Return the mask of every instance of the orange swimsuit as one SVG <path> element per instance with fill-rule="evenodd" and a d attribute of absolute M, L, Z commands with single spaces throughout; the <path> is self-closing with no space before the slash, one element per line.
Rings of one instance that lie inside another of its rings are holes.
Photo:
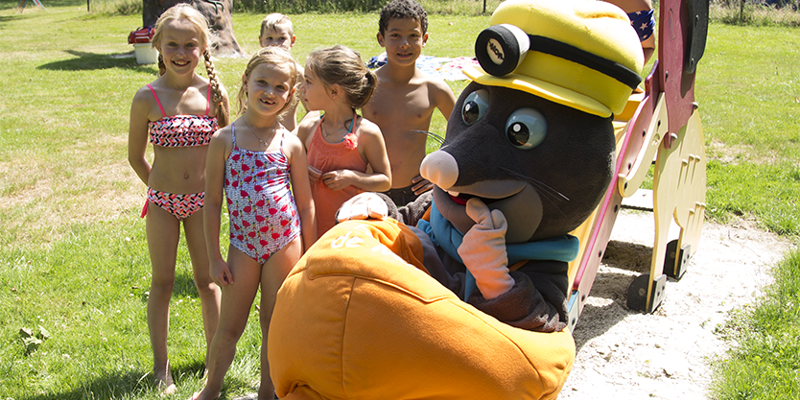
<path fill-rule="evenodd" d="M 341 143 L 329 143 L 323 138 L 321 128 L 323 116 L 314 133 L 308 149 L 308 165 L 318 169 L 323 174 L 327 172 L 345 169 L 362 172 L 366 172 L 368 166 L 361 158 L 357 149 L 357 136 L 352 127 Z M 343 202 L 364 191 L 354 186 L 349 186 L 341 190 L 333 191 L 326 186 L 322 179 L 318 179 L 311 187 L 316 210 L 318 237 L 335 225 L 335 213 Z"/>

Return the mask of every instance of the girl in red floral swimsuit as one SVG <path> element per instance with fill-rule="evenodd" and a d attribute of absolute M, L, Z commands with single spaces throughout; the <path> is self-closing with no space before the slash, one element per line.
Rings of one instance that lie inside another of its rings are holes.
<path fill-rule="evenodd" d="M 168 360 L 167 339 L 169 320 L 169 304 L 174 285 L 177 248 L 182 223 L 192 265 L 194 281 L 200 297 L 207 346 L 212 341 L 218 321 L 221 293 L 209 275 L 209 267 L 203 232 L 203 192 L 205 184 L 205 159 L 211 135 L 220 127 L 228 124 L 228 96 L 219 82 L 208 52 L 210 34 L 205 17 L 192 7 L 185 4 L 179 4 L 165 11 L 156 23 L 153 45 L 159 52 L 159 78 L 137 91 L 131 105 L 128 154 L 129 162 L 140 179 L 149 187 L 145 211 L 147 236 L 152 269 L 152 280 L 147 307 L 147 319 L 154 360 L 153 369 L 156 383 L 168 394 L 175 391 Z M 204 79 L 194 72 L 202 53 L 209 79 Z M 146 153 L 148 138 L 154 149 L 153 164 L 148 163 Z"/>
<path fill-rule="evenodd" d="M 260 321 L 262 332 L 260 399 L 273 398 L 273 386 L 270 379 L 267 357 L 267 334 L 277 292 L 283 281 L 305 250 L 316 241 L 316 226 L 305 151 L 299 139 L 279 123 L 279 116 L 290 108 L 293 101 L 297 77 L 296 63 L 285 49 L 273 45 L 262 49 L 252 57 L 246 68 L 238 96 L 241 116 L 232 125 L 217 132 L 211 141 L 207 163 L 205 214 L 206 239 L 211 268 L 211 277 L 222 289 L 222 306 L 219 324 L 208 354 L 208 379 L 204 389 L 194 395 L 192 399 L 216 399 L 220 394 L 224 377 L 234 357 L 237 343 L 245 328 L 252 303 L 260 286 L 261 290 Z M 223 261 L 219 244 L 223 190 L 229 215 L 229 240 L 227 263 Z"/>

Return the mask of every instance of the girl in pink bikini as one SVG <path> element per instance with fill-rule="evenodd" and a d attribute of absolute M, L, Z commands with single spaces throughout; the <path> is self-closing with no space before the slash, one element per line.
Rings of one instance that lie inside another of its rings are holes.
<path fill-rule="evenodd" d="M 207 383 L 204 389 L 194 395 L 192 399 L 215 399 L 219 397 L 225 375 L 234 357 L 237 343 L 245 328 L 251 307 L 260 285 L 261 289 L 260 322 L 263 337 L 261 353 L 261 382 L 258 399 L 273 399 L 273 386 L 270 379 L 267 357 L 267 334 L 277 292 L 283 281 L 305 250 L 316 241 L 315 210 L 309 182 L 306 154 L 301 141 L 279 122 L 279 116 L 292 106 L 297 78 L 296 63 L 285 49 L 273 46 L 260 49 L 248 62 L 237 98 L 242 116 L 231 125 L 217 132 L 211 140 L 206 171 L 205 226 L 208 253 L 211 265 L 211 277 L 223 290 L 219 324 L 209 350 Z M 219 240 L 223 191 L 229 215 L 229 241 L 227 263 L 222 259 Z"/>
<path fill-rule="evenodd" d="M 301 87 L 305 103 L 310 111 L 320 110 L 324 112 L 321 118 L 306 119 L 301 122 L 297 134 L 308 151 L 309 172 L 312 183 L 312 193 L 316 206 L 318 237 L 335 225 L 335 214 L 342 203 L 359 193 L 366 191 L 382 192 L 391 188 L 391 177 L 390 166 L 382 134 L 377 125 L 359 116 L 356 111 L 368 102 L 374 91 L 377 81 L 376 75 L 366 68 L 357 52 L 340 45 L 309 53 L 305 68 L 305 81 Z"/>
<path fill-rule="evenodd" d="M 145 206 L 147 239 L 152 267 L 152 281 L 147 307 L 147 320 L 154 357 L 154 374 L 156 383 L 167 394 L 176 390 L 170 371 L 167 348 L 167 339 L 169 320 L 169 305 L 174 285 L 177 248 L 182 223 L 192 265 L 194 281 L 200 297 L 207 346 L 212 341 L 218 321 L 221 292 L 209 276 L 209 266 L 203 233 L 203 204 L 205 181 L 205 160 L 211 135 L 219 128 L 228 124 L 228 97 L 218 79 L 208 51 L 210 35 L 205 17 L 191 6 L 180 4 L 165 11 L 156 23 L 153 45 L 159 52 L 159 78 L 137 91 L 131 105 L 128 153 L 129 163 L 140 179 L 148 186 L 147 201 Z M 204 79 L 194 72 L 202 54 L 209 79 Z M 153 147 L 153 163 L 149 163 L 145 154 L 148 138 Z"/>

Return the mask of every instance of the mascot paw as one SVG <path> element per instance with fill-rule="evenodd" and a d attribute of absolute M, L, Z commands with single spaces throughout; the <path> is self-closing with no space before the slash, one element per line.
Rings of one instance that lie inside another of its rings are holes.
<path fill-rule="evenodd" d="M 471 198 L 467 203 L 467 215 L 475 221 L 475 225 L 465 234 L 461 245 L 458 249 L 458 253 L 461 257 L 465 266 L 475 278 L 478 287 L 486 299 L 492 299 L 503 294 L 512 288 L 514 284 L 514 280 L 509 274 L 507 253 L 505 243 L 505 236 L 507 228 L 507 220 L 500 210 L 490 210 L 479 198 Z"/>
<path fill-rule="evenodd" d="M 381 197 L 374 193 L 362 193 L 344 202 L 337 212 L 336 217 L 337 223 L 349 220 L 382 219 L 388 215 L 388 206 Z"/>

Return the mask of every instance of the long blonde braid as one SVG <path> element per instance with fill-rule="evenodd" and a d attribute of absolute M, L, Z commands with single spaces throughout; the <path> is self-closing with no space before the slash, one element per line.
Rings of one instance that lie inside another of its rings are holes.
<path fill-rule="evenodd" d="M 211 87 L 212 97 L 211 101 L 216 105 L 216 117 L 220 128 L 227 126 L 230 122 L 229 111 L 225 105 L 222 88 L 215 68 L 211 59 L 211 56 L 207 48 L 203 53 L 205 61 L 205 66 Z"/>
<path fill-rule="evenodd" d="M 164 75 L 166 72 L 166 67 L 161 54 L 159 52 L 158 57 L 158 63 L 159 75 Z"/>

